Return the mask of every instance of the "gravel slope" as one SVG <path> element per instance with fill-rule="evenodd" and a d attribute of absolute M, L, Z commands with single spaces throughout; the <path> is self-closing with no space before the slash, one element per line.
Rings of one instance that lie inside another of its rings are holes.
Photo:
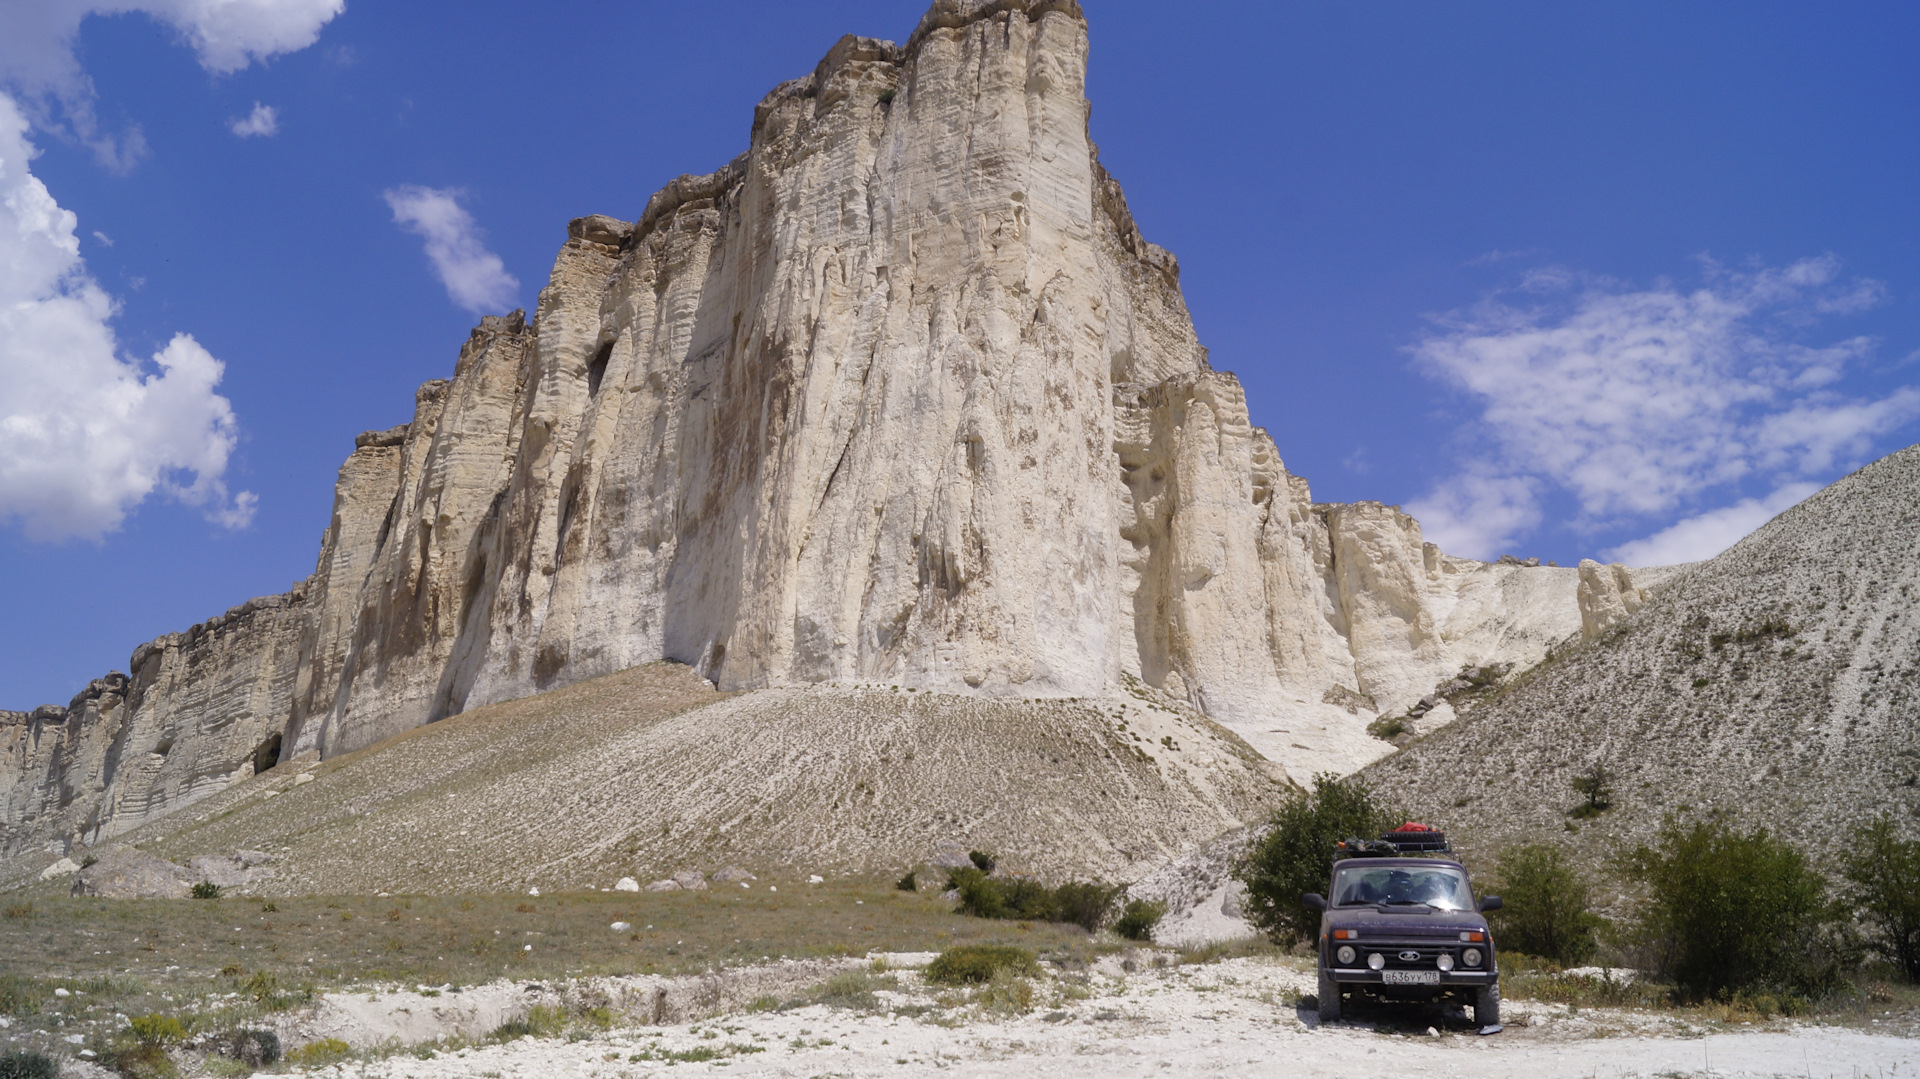
<path fill-rule="evenodd" d="M 991 849 L 1013 870 L 1133 880 L 1168 857 L 1260 816 L 1291 788 L 1283 772 L 1199 714 L 1146 699 L 987 700 L 878 687 L 823 686 L 721 695 L 681 666 L 655 663 L 531 698 L 482 708 L 330 761 L 287 764 L 123 838 L 178 861 L 202 853 L 258 848 L 276 854 L 276 879 L 258 889 L 267 893 L 461 892 L 606 887 L 624 875 L 645 882 L 690 869 L 709 872 L 727 865 L 817 873 L 895 873 L 947 850 Z"/>
<path fill-rule="evenodd" d="M 1920 812 L 1920 615 L 1920 445 L 1865 467 L 1791 509 L 1726 552 L 1673 574 L 1636 615 L 1596 641 L 1553 658 L 1467 718 L 1365 769 L 1364 776 L 1481 853 L 1527 837 L 1566 842 L 1592 859 L 1650 833 L 1667 813 L 1718 809 L 1777 830 L 1823 859 L 1862 821 L 1886 811 L 1909 828 Z M 1584 825 L 1566 814 L 1580 801 L 1571 781 L 1598 762 L 1616 775 L 1614 808 Z"/>

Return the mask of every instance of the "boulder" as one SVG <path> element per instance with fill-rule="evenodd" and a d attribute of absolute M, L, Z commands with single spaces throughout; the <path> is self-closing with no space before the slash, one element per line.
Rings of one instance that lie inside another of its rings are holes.
<path fill-rule="evenodd" d="M 49 880 L 74 873 L 80 870 L 80 866 L 69 858 L 64 857 L 43 869 L 39 875 L 39 879 L 43 881 Z"/>
<path fill-rule="evenodd" d="M 71 895 L 123 899 L 186 898 L 195 879 L 186 869 L 150 854 L 131 847 L 117 847 L 100 853 L 95 863 L 78 871 Z"/>
<path fill-rule="evenodd" d="M 728 866 L 714 873 L 711 878 L 714 883 L 742 883 L 758 879 L 755 875 L 738 866 Z"/>
<path fill-rule="evenodd" d="M 664 892 L 681 890 L 681 885 L 673 879 L 664 879 L 653 882 L 646 886 L 644 890 L 650 892 Z"/>
<path fill-rule="evenodd" d="M 224 889 L 238 889 L 274 877 L 274 871 L 260 864 L 269 857 L 260 852 L 236 852 L 229 855 L 197 855 L 187 861 L 187 870 L 193 879 L 214 884 Z M 246 855 L 254 856 L 252 862 Z"/>
<path fill-rule="evenodd" d="M 636 892 L 640 891 L 640 886 L 634 878 L 628 877 L 623 877 L 618 881 L 614 887 L 614 891 L 627 892 Z"/>
<path fill-rule="evenodd" d="M 674 875 L 673 881 L 683 890 L 706 890 L 708 885 L 704 875 L 697 871 L 688 870 Z"/>

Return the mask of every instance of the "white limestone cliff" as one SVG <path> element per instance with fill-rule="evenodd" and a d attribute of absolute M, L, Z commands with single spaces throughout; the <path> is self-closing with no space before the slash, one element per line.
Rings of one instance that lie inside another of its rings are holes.
<path fill-rule="evenodd" d="M 133 690 L 77 720 L 18 719 L 6 727 L 4 852 L 122 830 L 274 757 L 347 752 L 444 716 L 663 658 L 683 660 L 727 690 L 827 681 L 888 683 L 993 696 L 1101 696 L 1136 680 L 1195 705 L 1293 772 L 1352 771 L 1389 748 L 1364 732 L 1374 715 L 1408 706 L 1469 663 L 1531 663 L 1584 624 L 1578 571 L 1453 559 L 1424 541 L 1414 519 L 1380 503 L 1318 505 L 1250 417 L 1237 379 L 1211 368 L 1180 294 L 1176 259 L 1144 239 L 1088 136 L 1086 24 L 1073 0 L 940 0 L 905 44 L 845 37 L 808 77 L 780 85 L 756 107 L 749 150 L 713 175 L 678 179 L 651 198 L 636 223 L 598 216 L 574 220 L 534 315 L 482 319 L 448 379 L 422 386 L 407 425 L 362 435 L 343 468 L 315 575 L 246 617 L 272 623 L 246 642 L 195 638 L 134 657 Z M 139 763 L 161 739 L 191 763 Z"/>

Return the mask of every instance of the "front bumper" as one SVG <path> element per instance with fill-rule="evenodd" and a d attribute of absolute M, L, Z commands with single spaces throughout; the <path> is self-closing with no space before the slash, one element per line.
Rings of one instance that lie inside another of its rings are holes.
<path fill-rule="evenodd" d="M 1391 988 L 1413 988 L 1480 987 L 1497 980 L 1498 970 L 1456 970 L 1438 973 L 1438 982 L 1410 982 L 1394 983 Z M 1343 984 L 1361 984 L 1382 985 L 1386 984 L 1383 976 L 1386 972 L 1364 967 L 1354 968 L 1332 967 L 1329 972 L 1334 981 Z M 1423 973 L 1436 973 L 1431 970 Z"/>

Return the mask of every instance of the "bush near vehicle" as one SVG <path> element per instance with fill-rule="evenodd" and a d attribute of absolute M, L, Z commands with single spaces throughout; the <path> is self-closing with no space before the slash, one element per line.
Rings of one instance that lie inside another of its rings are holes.
<path fill-rule="evenodd" d="M 1747 832 L 1736 831 L 1724 816 L 1716 815 L 1688 824 L 1669 816 L 1652 846 L 1640 845 L 1622 859 L 1626 875 L 1647 889 L 1647 900 L 1639 918 L 1638 933 L 1660 973 L 1672 982 L 1682 1000 L 1729 1000 L 1743 994 L 1786 994 L 1803 998 L 1821 995 L 1838 987 L 1858 960 L 1858 950 L 1849 939 L 1842 906 L 1827 896 L 1827 883 L 1795 848 L 1760 828 Z"/>
<path fill-rule="evenodd" d="M 1317 935 L 1320 914 L 1301 905 L 1301 894 L 1322 891 L 1327 883 L 1331 853 L 1342 839 L 1383 834 L 1407 816 L 1404 812 L 1379 800 L 1367 785 L 1357 780 L 1343 781 L 1331 772 L 1313 776 L 1313 789 L 1284 802 L 1272 815 L 1266 833 L 1255 841 L 1233 868 L 1233 876 L 1248 888 L 1244 903 L 1248 919 L 1277 943 L 1285 946 Z"/>
<path fill-rule="evenodd" d="M 1848 881 L 1847 899 L 1858 908 L 1868 926 L 1868 945 L 1902 970 L 1909 980 L 1920 982 L 1920 841 L 1899 840 L 1890 817 L 1883 816 L 1860 829 L 1844 861 L 1843 874 Z"/>
<path fill-rule="evenodd" d="M 1606 922 L 1590 910 L 1590 891 L 1560 848 L 1533 843 L 1507 847 L 1498 857 L 1492 890 L 1503 897 L 1504 907 L 1487 915 L 1495 935 L 1505 950 L 1546 959 L 1566 967 L 1581 966 L 1597 951 L 1596 933 Z"/>

